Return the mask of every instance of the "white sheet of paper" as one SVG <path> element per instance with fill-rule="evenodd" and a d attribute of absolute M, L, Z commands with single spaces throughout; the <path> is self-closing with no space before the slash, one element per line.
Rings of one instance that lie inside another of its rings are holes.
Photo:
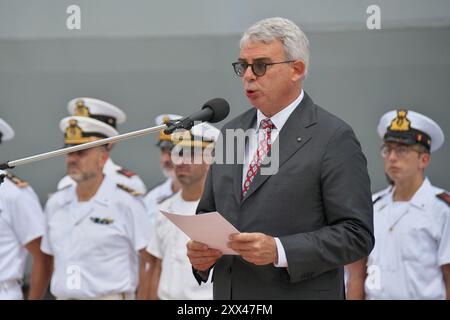
<path fill-rule="evenodd" d="M 229 241 L 229 235 L 240 232 L 222 216 L 217 212 L 212 212 L 196 215 L 182 215 L 168 212 L 161 210 L 163 214 L 189 237 L 193 240 L 204 243 L 211 248 L 219 250 L 224 254 L 229 255 L 237 255 L 237 253 L 226 246 Z"/>

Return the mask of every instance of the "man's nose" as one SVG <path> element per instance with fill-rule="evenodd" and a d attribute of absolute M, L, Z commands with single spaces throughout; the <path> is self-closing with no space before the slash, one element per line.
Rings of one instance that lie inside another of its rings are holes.
<path fill-rule="evenodd" d="M 397 153 L 395 149 L 391 149 L 393 150 L 390 150 L 387 157 L 390 162 L 394 162 L 394 161 L 398 160 L 398 158 Z"/>
<path fill-rule="evenodd" d="M 78 158 L 78 154 L 79 156 L 78 152 L 71 152 L 73 153 L 68 153 L 66 157 L 67 161 L 76 161 Z"/>
<path fill-rule="evenodd" d="M 165 162 L 166 162 L 171 160 L 171 154 L 169 153 L 163 153 L 161 156 L 162 161 Z"/>
<path fill-rule="evenodd" d="M 256 79 L 256 75 L 254 74 L 251 66 L 249 65 L 244 72 L 243 78 L 248 81 L 250 80 L 254 80 Z"/>

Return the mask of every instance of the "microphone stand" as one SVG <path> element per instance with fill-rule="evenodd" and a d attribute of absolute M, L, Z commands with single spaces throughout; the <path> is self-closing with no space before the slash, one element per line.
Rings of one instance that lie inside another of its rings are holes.
<path fill-rule="evenodd" d="M 12 161 L 10 161 L 0 164 L 0 170 L 12 169 L 14 167 L 30 163 L 37 161 L 51 158 L 82 150 L 107 144 L 121 141 L 136 137 L 147 135 L 151 133 L 158 132 L 163 129 L 168 128 L 166 124 L 153 127 L 134 131 L 115 136 L 78 145 L 44 153 L 20 159 Z M 176 129 L 185 129 L 189 130 L 192 126 L 187 128 L 179 124 Z M 6 175 L 4 174 L 0 174 L 0 185 L 1 185 Z M 193 123 L 191 120 L 189 124 Z"/>

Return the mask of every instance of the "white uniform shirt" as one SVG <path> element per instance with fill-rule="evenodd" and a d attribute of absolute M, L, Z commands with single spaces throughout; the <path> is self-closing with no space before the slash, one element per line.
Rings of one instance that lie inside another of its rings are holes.
<path fill-rule="evenodd" d="M 117 165 L 109 158 L 105 164 L 103 171 L 105 175 L 107 175 L 116 183 L 122 184 L 142 194 L 146 194 L 146 186 L 138 175 L 132 173 L 118 165 Z M 69 185 L 76 185 L 76 183 L 71 177 L 66 175 L 58 182 L 57 189 L 59 190 Z"/>
<path fill-rule="evenodd" d="M 147 211 L 152 221 L 158 212 L 158 205 L 163 201 L 174 194 L 172 190 L 172 180 L 168 178 L 165 182 L 155 187 L 147 193 L 144 199 L 146 205 Z"/>
<path fill-rule="evenodd" d="M 0 292 L 0 299 L 22 299 L 22 294 L 19 285 L 10 292 L 8 292 L 12 282 L 23 279 L 27 254 L 25 247 L 28 243 L 44 234 L 44 216 L 38 198 L 30 186 L 21 188 L 7 178 L 4 181 L 0 186 Z M 0 174 L 6 172 L 0 171 Z"/>
<path fill-rule="evenodd" d="M 187 255 L 186 243 L 190 240 L 187 236 L 162 214 L 160 212 L 155 215 L 154 233 L 152 231 L 152 239 L 147 249 L 149 253 L 162 260 L 161 273 L 158 290 L 158 297 L 163 300 L 188 300 L 193 299 L 204 300 L 208 300 L 212 299 L 212 284 L 210 281 L 199 286 L 192 273 L 192 267 Z M 173 213 L 188 215 L 194 215 L 196 211 L 199 201 L 183 201 L 180 190 L 172 197 L 163 202 L 158 208 Z"/>
<path fill-rule="evenodd" d="M 374 205 L 374 222 L 375 246 L 368 259 L 368 274 L 365 285 L 366 299 L 446 299 L 446 291 L 441 266 L 450 263 L 450 211 L 448 205 L 435 196 L 443 191 L 432 186 L 427 178 L 409 202 L 393 202 L 393 190 L 386 189 L 374 195 L 374 199 L 381 197 Z"/>
<path fill-rule="evenodd" d="M 51 293 L 59 298 L 97 298 L 111 294 L 134 293 L 138 284 L 138 276 L 139 262 L 138 251 L 145 248 L 149 241 L 148 232 L 150 226 L 148 217 L 145 210 L 145 206 L 140 196 L 133 196 L 121 189 L 106 175 L 99 189 L 93 198 L 86 202 L 78 202 L 76 194 L 75 186 L 69 186 L 55 193 L 47 202 L 45 212 L 47 227 L 41 246 L 42 250 L 54 257 L 54 270 L 51 283 Z"/>

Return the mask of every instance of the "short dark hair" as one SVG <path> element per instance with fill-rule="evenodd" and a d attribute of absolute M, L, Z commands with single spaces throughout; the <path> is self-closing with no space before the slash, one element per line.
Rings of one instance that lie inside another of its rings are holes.
<path fill-rule="evenodd" d="M 415 144 L 416 149 L 419 153 L 420 154 L 429 154 L 430 152 L 430 150 L 428 148 L 421 144 Z"/>

